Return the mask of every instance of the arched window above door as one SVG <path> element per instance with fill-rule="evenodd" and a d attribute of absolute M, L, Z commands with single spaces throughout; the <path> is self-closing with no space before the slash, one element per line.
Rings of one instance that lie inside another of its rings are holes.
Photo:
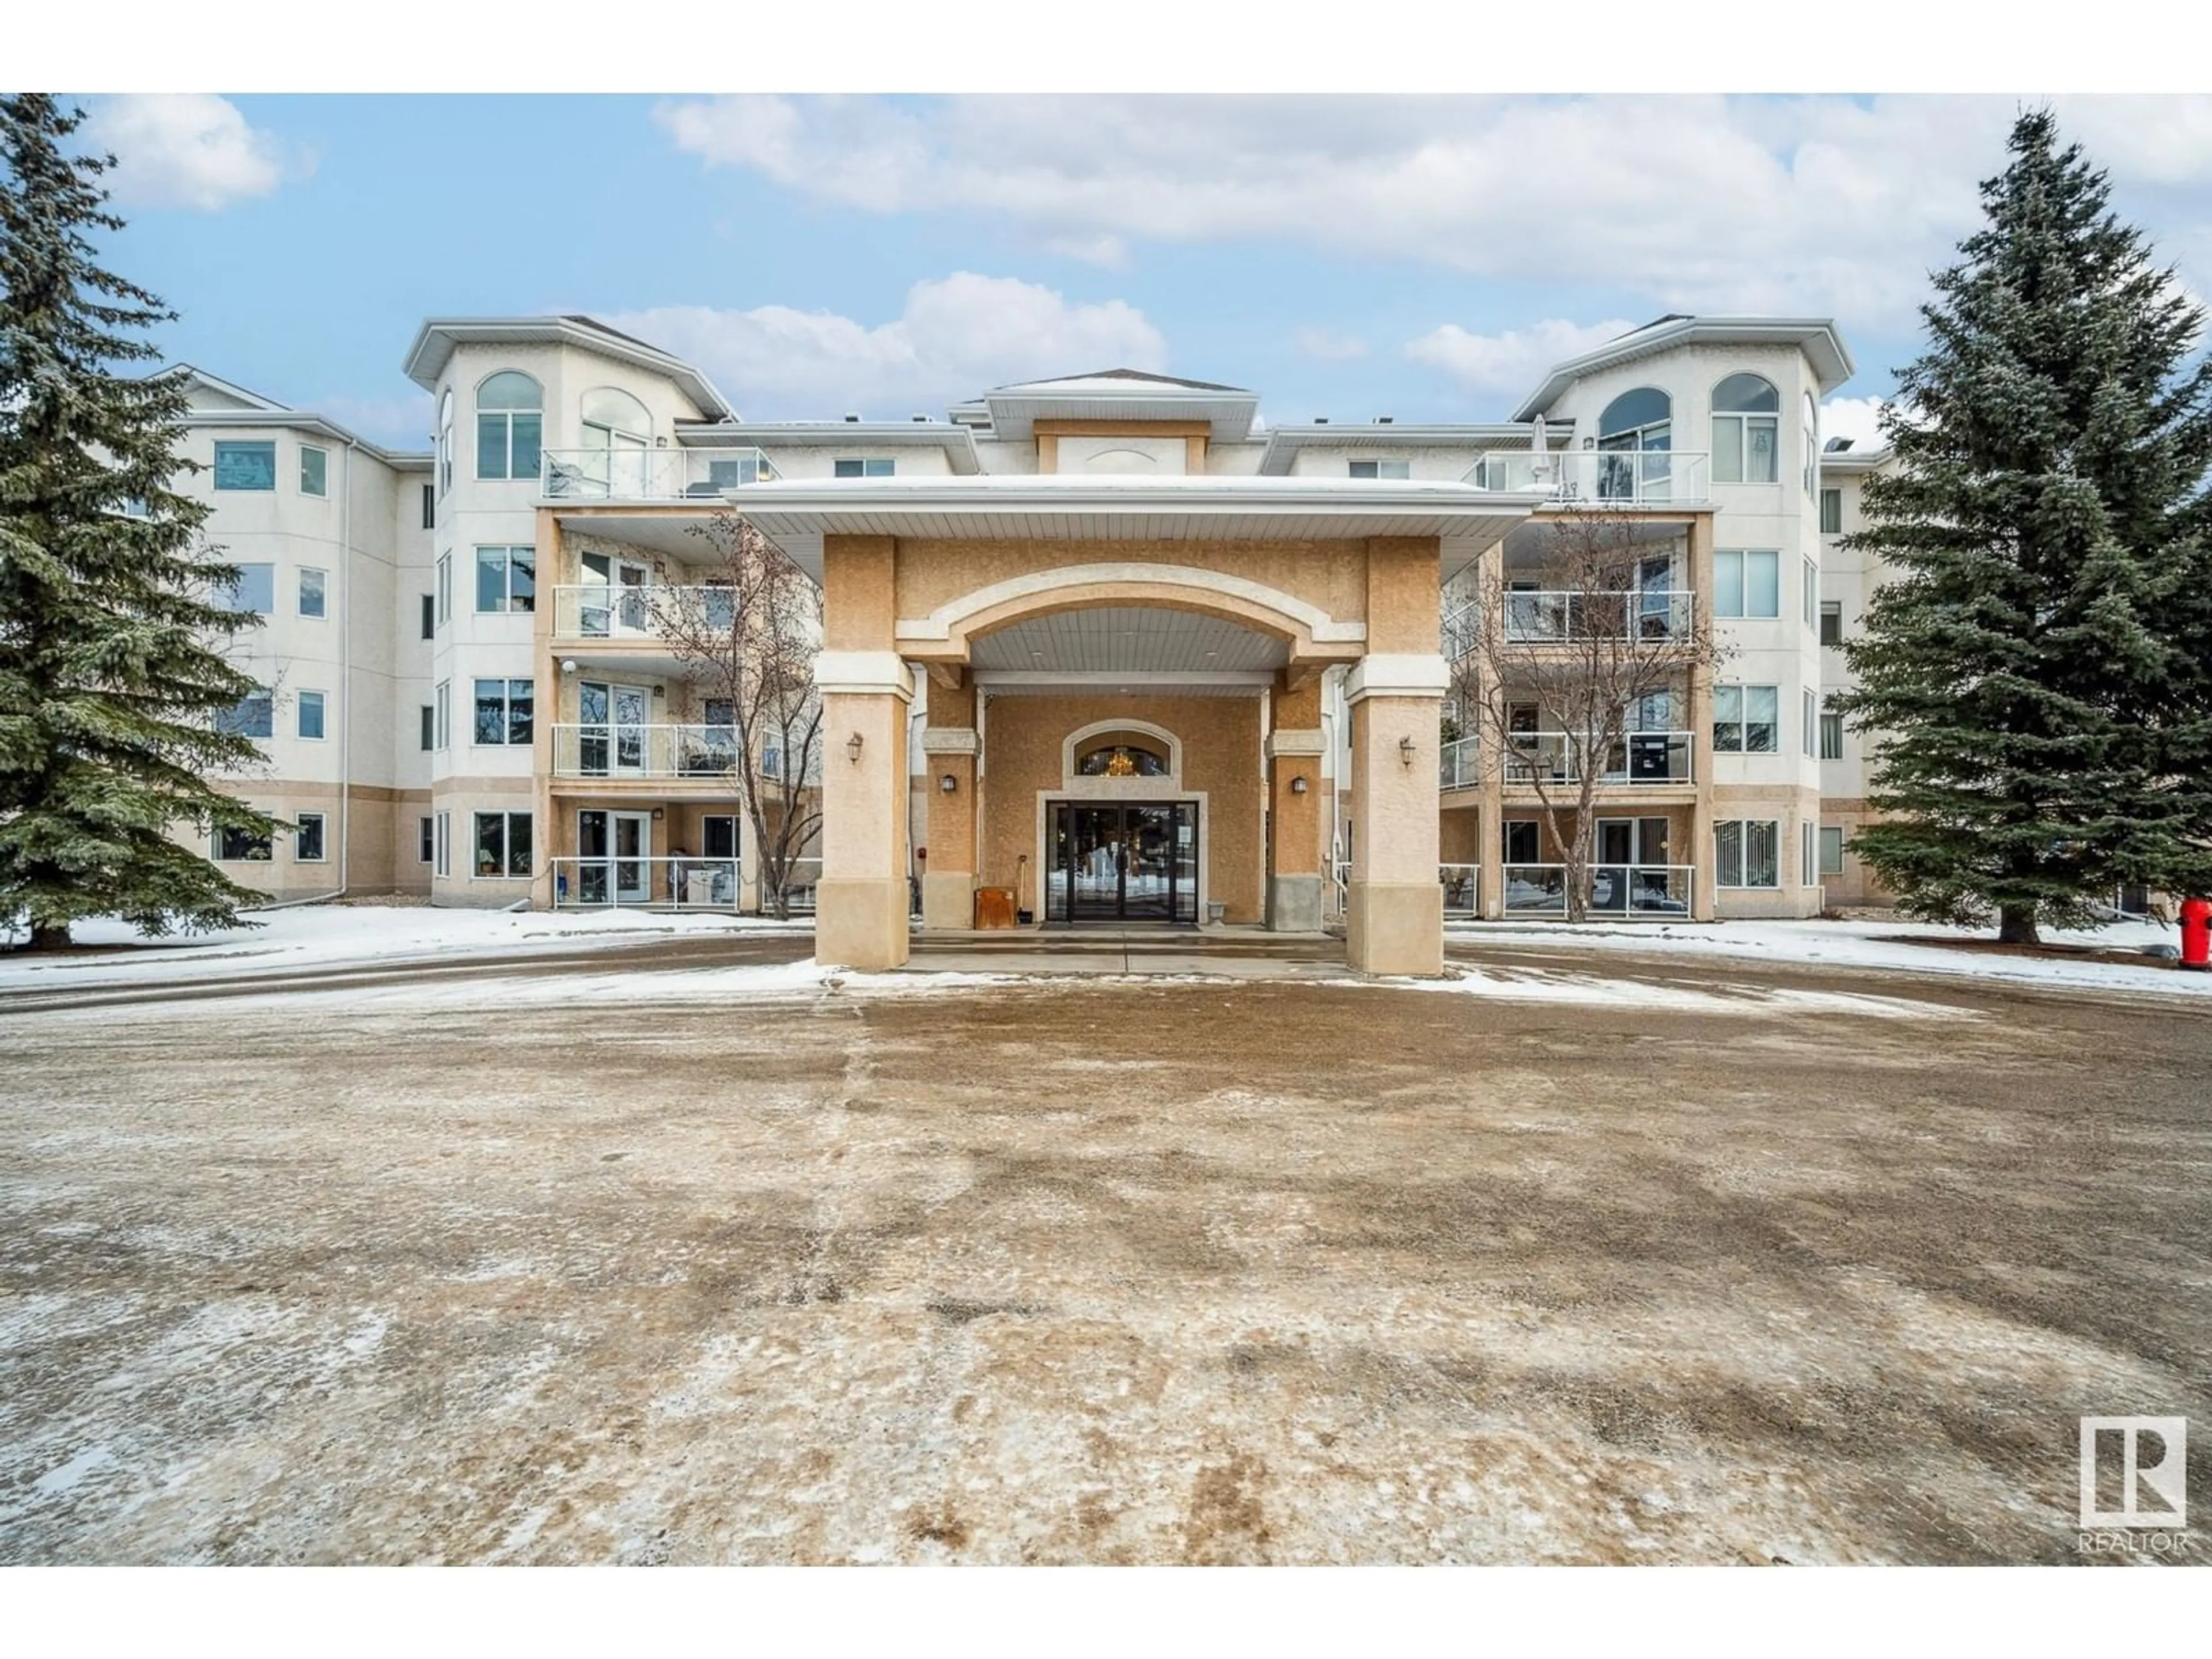
<path fill-rule="evenodd" d="M 1124 741 L 1100 744 L 1079 756 L 1076 769 L 1078 775 L 1113 777 L 1167 776 L 1170 770 L 1165 756 L 1141 744 Z"/>

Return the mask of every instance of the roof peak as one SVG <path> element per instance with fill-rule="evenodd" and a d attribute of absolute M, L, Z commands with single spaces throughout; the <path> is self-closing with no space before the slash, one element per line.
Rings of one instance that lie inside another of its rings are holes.
<path fill-rule="evenodd" d="M 1124 367 L 1121 367 L 1010 384 L 992 388 L 992 392 L 1007 392 L 1074 384 L 1085 384 L 1100 381 L 1124 381 L 1137 386 L 1170 386 L 1197 391 L 1254 395 L 1246 389 L 1222 384 L 1177 377 Z"/>

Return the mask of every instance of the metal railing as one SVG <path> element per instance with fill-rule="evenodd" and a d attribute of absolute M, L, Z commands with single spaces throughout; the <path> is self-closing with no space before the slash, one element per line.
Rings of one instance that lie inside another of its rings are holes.
<path fill-rule="evenodd" d="M 1629 732 L 1605 755 L 1601 782 L 1634 785 L 1680 784 L 1693 781 L 1694 733 L 1687 732 Z M 1593 745 L 1587 740 L 1561 731 L 1515 733 L 1504 754 L 1504 779 L 1506 785 L 1580 782 L 1583 766 Z"/>
<path fill-rule="evenodd" d="M 1440 625 L 1440 640 L 1442 653 L 1449 662 L 1457 662 L 1474 653 L 1480 647 L 1480 607 L 1478 602 L 1471 601 L 1459 606 L 1443 617 Z"/>
<path fill-rule="evenodd" d="M 1696 869 L 1690 866 L 1600 864 L 1591 866 L 1589 913 L 1594 915 L 1682 919 L 1691 915 Z M 1566 869 L 1562 864 L 1507 865 L 1504 869 L 1504 910 L 1506 915 L 1567 915 Z"/>
<path fill-rule="evenodd" d="M 645 501 L 715 500 L 729 489 L 759 482 L 773 482 L 779 475 L 767 453 L 754 447 L 545 450 L 541 454 L 541 495 L 551 500 Z"/>
<path fill-rule="evenodd" d="M 816 888 L 821 878 L 822 861 L 817 856 L 793 859 L 789 867 L 787 883 L 789 911 L 793 915 L 813 915 L 816 908 Z M 763 886 L 758 902 L 763 914 L 772 914 L 775 907 Z"/>
<path fill-rule="evenodd" d="M 1648 588 L 1607 592 L 1515 590 L 1504 595 L 1505 641 L 1513 643 L 1550 643 L 1586 639 L 1664 641 L 1686 637 L 1692 629 L 1695 596 L 1690 590 Z"/>
<path fill-rule="evenodd" d="M 555 725 L 553 769 L 556 778 L 684 779 L 720 780 L 733 783 L 738 758 L 735 729 L 729 726 L 607 723 Z"/>
<path fill-rule="evenodd" d="M 1556 501 L 1621 505 L 1701 501 L 1710 498 L 1710 457 L 1704 452 L 1670 450 L 1514 450 L 1485 452 L 1462 480 L 1481 489 L 1546 495 Z"/>
<path fill-rule="evenodd" d="M 1439 755 L 1439 787 L 1446 790 L 1476 787 L 1479 783 L 1479 738 L 1466 737 L 1440 744 Z"/>
<path fill-rule="evenodd" d="M 599 583 L 560 585 L 553 588 L 553 636 L 556 641 L 628 640 L 658 642 L 665 639 L 671 622 L 704 631 L 728 630 L 735 622 L 735 599 L 729 587 L 712 586 L 618 585 Z"/>
<path fill-rule="evenodd" d="M 638 905 L 683 909 L 738 910 L 742 883 L 739 860 L 698 857 L 557 857 L 550 860 L 556 908 L 568 908 Z"/>
<path fill-rule="evenodd" d="M 1439 879 L 1443 893 L 1443 914 L 1447 920 L 1474 919 L 1479 915 L 1479 866 L 1472 863 L 1444 863 L 1438 866 Z"/>

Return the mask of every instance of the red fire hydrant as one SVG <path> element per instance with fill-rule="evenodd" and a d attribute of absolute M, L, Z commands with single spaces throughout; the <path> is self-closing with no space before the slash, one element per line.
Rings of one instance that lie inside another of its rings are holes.
<path fill-rule="evenodd" d="M 2186 898 L 2179 908 L 2181 941 L 2180 968 L 2198 971 L 2212 970 L 2212 901 L 2200 896 Z"/>

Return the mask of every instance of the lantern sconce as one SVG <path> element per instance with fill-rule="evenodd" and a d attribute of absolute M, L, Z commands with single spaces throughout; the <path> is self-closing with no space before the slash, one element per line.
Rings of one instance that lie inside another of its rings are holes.
<path fill-rule="evenodd" d="M 846 745 L 849 762 L 855 765 L 859 763 L 864 746 L 863 735 L 856 732 L 850 735 Z"/>
<path fill-rule="evenodd" d="M 947 773 L 941 775 L 939 785 L 941 793 L 951 794 L 957 793 L 957 779 L 954 774 Z"/>
<path fill-rule="evenodd" d="M 1304 795 L 1308 791 L 1308 782 L 1304 775 L 1297 775 L 1291 779 L 1290 787 L 1291 793 L 1295 795 Z"/>
<path fill-rule="evenodd" d="M 1413 739 L 1409 736 L 1401 738 L 1399 750 L 1402 763 L 1409 769 L 1413 766 L 1416 757 L 1416 748 Z"/>

